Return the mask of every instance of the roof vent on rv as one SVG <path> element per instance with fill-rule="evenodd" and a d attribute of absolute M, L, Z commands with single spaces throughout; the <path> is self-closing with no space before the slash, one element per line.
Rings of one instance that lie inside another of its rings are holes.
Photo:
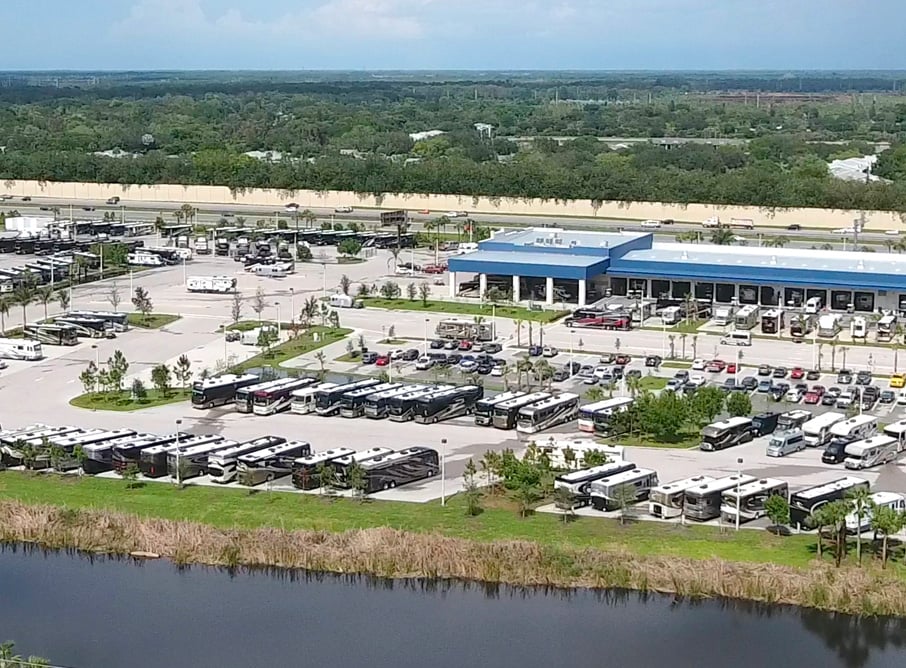
<path fill-rule="evenodd" d="M 682 252 L 681 259 L 686 260 L 688 260 L 688 254 L 685 250 Z"/>
<path fill-rule="evenodd" d="M 775 265 L 777 264 L 777 259 L 776 255 L 772 255 L 770 259 L 770 264 Z"/>
<path fill-rule="evenodd" d="M 860 259 L 857 266 L 859 267 L 857 268 L 861 270 L 865 269 L 864 261 Z"/>

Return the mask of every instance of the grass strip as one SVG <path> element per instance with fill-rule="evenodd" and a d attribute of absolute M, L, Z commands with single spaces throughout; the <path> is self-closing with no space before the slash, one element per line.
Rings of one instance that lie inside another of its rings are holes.
<path fill-rule="evenodd" d="M 426 303 L 419 300 L 395 299 L 389 299 L 377 297 L 368 297 L 363 299 L 366 306 L 391 310 L 401 310 L 479 316 L 489 319 L 494 315 L 501 318 L 549 323 L 568 315 L 570 311 L 534 310 L 521 307 L 498 305 L 495 310 L 491 304 L 466 303 L 430 300 Z"/>
<path fill-rule="evenodd" d="M 190 389 L 173 389 L 165 395 L 155 389 L 148 389 L 146 397 L 142 399 L 134 399 L 129 391 L 118 393 L 90 393 L 79 395 L 70 401 L 71 405 L 81 408 L 95 410 L 120 411 L 132 411 L 184 401 L 188 399 L 190 394 Z"/>

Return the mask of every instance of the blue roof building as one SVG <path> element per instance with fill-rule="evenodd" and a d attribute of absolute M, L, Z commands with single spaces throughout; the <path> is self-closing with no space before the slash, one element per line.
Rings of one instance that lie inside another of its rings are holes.
<path fill-rule="evenodd" d="M 622 295 L 635 294 L 653 298 L 683 299 L 687 295 L 717 303 L 771 306 L 800 306 L 813 297 L 832 310 L 870 312 L 880 308 L 906 312 L 906 255 L 899 254 L 656 242 L 650 233 L 603 233 L 541 228 L 503 232 L 479 244 L 479 250 L 449 259 L 451 297 L 460 294 L 485 294 L 489 286 L 498 288 L 516 301 L 570 302 L 581 306 L 606 294 Z M 478 279 L 457 283 L 462 273 L 476 274 Z"/>

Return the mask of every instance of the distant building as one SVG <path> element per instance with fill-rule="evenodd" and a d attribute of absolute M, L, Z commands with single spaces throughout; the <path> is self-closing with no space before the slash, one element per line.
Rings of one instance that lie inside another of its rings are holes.
<path fill-rule="evenodd" d="M 136 158 L 141 157 L 142 154 L 125 151 L 117 147 L 113 149 L 104 151 L 97 151 L 92 154 L 101 157 L 120 159 L 123 158 Z"/>
<path fill-rule="evenodd" d="M 421 141 L 429 139 L 445 134 L 445 132 L 440 130 L 429 130 L 425 131 L 419 132 L 409 134 L 410 139 L 415 142 Z"/>
<path fill-rule="evenodd" d="M 283 156 L 282 152 L 274 150 L 272 151 L 265 151 L 255 150 L 246 152 L 243 155 L 262 161 L 269 162 L 279 162 L 283 160 Z"/>
<path fill-rule="evenodd" d="M 829 171 L 832 176 L 841 180 L 850 181 L 877 181 L 881 178 L 870 172 L 877 160 L 877 155 L 866 156 L 834 160 L 829 163 Z"/>
<path fill-rule="evenodd" d="M 7 231 L 15 231 L 23 234 L 34 235 L 38 235 L 56 225 L 55 219 L 47 217 L 23 216 L 16 216 L 5 218 L 5 226 Z"/>

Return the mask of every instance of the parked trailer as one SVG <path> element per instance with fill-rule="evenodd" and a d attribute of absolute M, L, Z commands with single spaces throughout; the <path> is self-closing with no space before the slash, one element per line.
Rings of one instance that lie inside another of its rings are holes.
<path fill-rule="evenodd" d="M 679 517 L 683 513 L 685 493 L 687 489 L 712 483 L 714 478 L 700 475 L 673 481 L 659 485 L 651 489 L 649 495 L 649 514 L 658 518 L 672 518 Z"/>
<path fill-rule="evenodd" d="M 565 393 L 532 405 L 523 407 L 519 411 L 517 419 L 517 431 L 524 433 L 537 433 L 570 421 L 576 418 L 578 413 L 579 396 L 571 393 Z"/>
<path fill-rule="evenodd" d="M 315 412 L 316 404 L 316 396 L 321 391 L 327 391 L 338 387 L 337 383 L 324 382 L 292 392 L 291 412 L 297 414 L 307 414 Z"/>
<path fill-rule="evenodd" d="M 482 386 L 466 385 L 442 390 L 433 394 L 424 396 L 417 399 L 414 414 L 415 422 L 423 424 L 433 424 L 445 420 L 469 414 L 474 408 L 476 402 L 483 397 L 484 391 Z"/>
<path fill-rule="evenodd" d="M 335 470 L 335 475 L 334 486 L 341 488 L 347 488 L 351 487 L 351 482 L 349 479 L 349 472 L 354 467 L 377 457 L 382 457 L 391 454 L 394 450 L 384 447 L 374 447 L 367 450 L 356 452 L 352 454 L 330 460 L 329 465 Z"/>
<path fill-rule="evenodd" d="M 253 396 L 253 411 L 254 415 L 269 416 L 287 410 L 291 407 L 293 400 L 293 392 L 312 385 L 318 382 L 313 378 L 283 378 L 278 384 L 266 389 L 256 391 Z"/>
<path fill-rule="evenodd" d="M 773 496 L 781 496 L 787 500 L 789 493 L 788 483 L 781 480 L 767 478 L 757 480 L 740 486 L 737 491 L 736 487 L 723 491 L 721 499 L 721 516 L 723 521 L 729 523 L 736 523 L 738 514 L 740 524 L 762 517 L 766 514 L 765 504 Z"/>
<path fill-rule="evenodd" d="M 212 456 L 236 446 L 237 442 L 230 440 L 222 440 L 185 447 L 174 448 L 167 452 L 167 471 L 170 477 L 182 481 L 205 474 L 207 470 L 208 461 Z"/>
<path fill-rule="evenodd" d="M 300 441 L 287 441 L 287 442 L 243 455 L 238 458 L 237 477 L 241 483 L 247 486 L 253 486 L 266 482 L 271 482 L 292 473 L 295 460 L 311 454 L 311 447 L 309 443 Z"/>
<path fill-rule="evenodd" d="M 475 407 L 473 412 L 475 424 L 481 426 L 490 426 L 493 422 L 494 408 L 498 405 L 525 395 L 525 393 L 520 391 L 508 391 L 489 397 L 485 397 L 476 402 Z"/>
<path fill-rule="evenodd" d="M 700 521 L 706 521 L 720 516 L 722 494 L 726 490 L 747 484 L 756 480 L 754 476 L 743 474 L 728 476 L 700 484 L 685 490 L 683 504 L 683 516 L 689 519 Z"/>
<path fill-rule="evenodd" d="M 191 400 L 193 408 L 206 409 L 224 405 L 233 401 L 237 390 L 243 387 L 259 382 L 259 377 L 251 374 L 236 375 L 232 374 L 225 374 L 220 376 L 193 382 Z"/>
<path fill-rule="evenodd" d="M 554 489 L 567 489 L 573 496 L 575 506 L 586 506 L 591 502 L 590 491 L 590 483 L 636 468 L 634 463 L 622 460 L 617 460 L 603 465 L 581 470 L 560 474 L 554 478 Z"/>
<path fill-rule="evenodd" d="M 179 438 L 184 441 L 191 437 L 186 433 L 180 432 L 159 437 L 147 442 L 128 443 L 120 444 L 114 447 L 112 454 L 112 460 L 113 470 L 121 473 L 131 466 L 137 467 L 140 471 L 141 457 L 141 452 L 152 447 L 166 445 L 175 441 Z"/>
<path fill-rule="evenodd" d="M 241 456 L 263 450 L 267 448 L 281 445 L 286 442 L 286 438 L 275 436 L 267 436 L 238 444 L 228 449 L 220 451 L 208 457 L 207 470 L 210 479 L 214 482 L 225 484 L 235 479 L 238 472 L 238 461 Z"/>
<path fill-rule="evenodd" d="M 642 468 L 637 468 L 592 482 L 590 486 L 591 504 L 598 511 L 609 511 L 619 509 L 627 505 L 648 499 L 651 489 L 658 485 L 658 476 L 654 470 Z"/>
<path fill-rule="evenodd" d="M 342 447 L 307 455 L 294 460 L 292 468 L 292 484 L 297 488 L 305 490 L 315 489 L 321 486 L 321 467 L 326 466 L 334 460 L 352 455 L 356 452 L 350 448 Z"/>
<path fill-rule="evenodd" d="M 366 494 L 397 487 L 437 475 L 440 469 L 438 451 L 429 448 L 416 446 L 384 456 L 380 456 L 367 460 L 361 464 L 364 473 Z"/>
<path fill-rule="evenodd" d="M 43 359 L 44 357 L 41 341 L 31 339 L 22 339 L 0 338 L 0 358 L 17 360 L 36 361 Z"/>
<path fill-rule="evenodd" d="M 197 293 L 208 293 L 225 294 L 235 292 L 238 282 L 235 277 L 223 276 L 191 276 L 187 278 L 186 287 L 188 292 Z"/>
<path fill-rule="evenodd" d="M 791 526 L 805 526 L 810 515 L 820 507 L 830 502 L 842 499 L 850 491 L 856 488 L 862 488 L 869 489 L 869 482 L 861 478 L 847 476 L 833 481 L 815 486 L 793 493 L 790 497 L 789 503 L 790 507 L 790 520 Z"/>
<path fill-rule="evenodd" d="M 176 438 L 172 441 L 155 445 L 141 450 L 139 454 L 139 470 L 145 477 L 158 478 L 168 474 L 168 454 L 178 448 L 187 449 L 210 443 L 217 443 L 224 440 L 222 436 L 216 435 L 198 435 L 185 438 Z"/>

